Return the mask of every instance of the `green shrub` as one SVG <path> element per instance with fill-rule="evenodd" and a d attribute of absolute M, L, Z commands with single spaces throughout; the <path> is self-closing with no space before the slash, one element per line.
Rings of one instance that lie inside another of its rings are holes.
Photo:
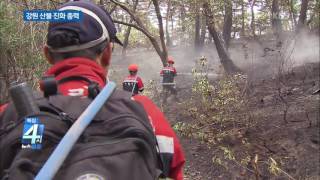
<path fill-rule="evenodd" d="M 25 9 L 17 4 L 4 1 L 0 1 L 0 55 L 1 59 L 0 74 L 0 103 L 5 102 L 8 98 L 8 94 L 7 90 L 11 82 L 16 81 L 26 81 L 34 88 L 38 88 L 38 79 L 42 76 L 43 72 L 48 66 L 42 54 L 42 49 L 45 38 L 46 23 L 23 22 L 22 10 Z"/>
<path fill-rule="evenodd" d="M 183 103 L 183 109 L 185 114 L 195 120 L 190 124 L 184 124 L 178 123 L 174 126 L 178 132 L 184 135 L 200 138 L 203 142 L 215 143 L 234 132 L 233 130 L 249 126 L 248 119 L 249 119 L 249 115 L 247 111 L 247 100 L 243 95 L 243 86 L 246 82 L 246 77 L 242 75 L 227 76 L 213 81 L 210 81 L 208 77 L 209 71 L 207 60 L 203 57 L 198 61 L 193 70 L 194 82 L 192 88 L 191 98 L 187 101 Z"/>

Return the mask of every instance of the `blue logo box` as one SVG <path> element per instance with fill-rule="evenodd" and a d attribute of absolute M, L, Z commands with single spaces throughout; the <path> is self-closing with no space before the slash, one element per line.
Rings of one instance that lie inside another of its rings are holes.
<path fill-rule="evenodd" d="M 22 148 L 41 149 L 42 147 L 42 139 L 44 131 L 44 125 L 40 123 L 39 118 L 37 117 L 29 117 L 25 118 L 22 137 L 21 144 L 22 142 Z"/>
<path fill-rule="evenodd" d="M 65 10 L 61 11 L 57 10 L 24 10 L 23 13 L 23 17 L 24 21 L 29 21 L 55 22 L 78 22 L 82 21 L 83 16 L 83 12 L 75 10 Z"/>

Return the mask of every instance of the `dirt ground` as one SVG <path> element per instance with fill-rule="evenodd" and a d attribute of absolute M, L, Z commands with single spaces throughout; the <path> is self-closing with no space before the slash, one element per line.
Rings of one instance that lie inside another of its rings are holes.
<path fill-rule="evenodd" d="M 319 146 L 319 128 L 320 122 L 319 117 L 320 103 L 319 92 L 315 93 L 319 88 L 319 63 L 310 63 L 299 67 L 294 68 L 291 73 L 283 77 L 280 90 L 276 79 L 271 77 L 267 79 L 257 80 L 251 83 L 248 94 L 250 102 L 250 113 L 252 113 L 256 124 L 252 127 L 241 132 L 241 136 L 232 137 L 223 141 L 223 145 L 229 147 L 234 153 L 236 157 L 241 157 L 243 152 L 247 152 L 252 160 L 256 154 L 259 158 L 258 163 L 258 179 L 301 179 L 316 180 L 320 179 Z M 238 163 L 230 160 L 226 160 L 225 167 L 213 163 L 212 157 L 218 157 L 222 158 L 226 155 L 217 151 L 217 147 L 200 143 L 198 140 L 188 137 L 180 137 L 186 156 L 187 161 L 185 169 L 185 179 L 195 180 L 218 179 L 257 179 L 252 163 L 245 167 Z M 174 101 L 169 109 L 166 113 L 173 125 L 177 121 L 182 121 L 189 122 L 196 121 L 186 117 L 180 117 L 175 108 Z M 268 169 L 270 166 L 270 157 L 276 160 L 278 166 L 281 170 L 277 175 L 271 174 Z M 288 110 L 284 119 L 284 113 L 287 106 Z M 187 93 L 187 91 L 180 91 L 180 93 Z M 244 139 L 247 144 L 242 144 Z"/>
<path fill-rule="evenodd" d="M 243 48 L 233 49 L 232 57 L 236 64 L 246 70 L 250 81 L 247 90 L 247 97 L 249 101 L 249 112 L 254 123 L 250 128 L 239 130 L 238 135 L 224 139 L 221 144 L 209 145 L 202 143 L 196 138 L 180 136 L 180 140 L 186 156 L 185 180 L 210 180 L 214 179 L 229 180 L 283 180 L 287 179 L 304 180 L 320 180 L 320 155 L 319 132 L 320 120 L 319 116 L 320 106 L 320 92 L 315 92 L 320 89 L 319 72 L 319 60 L 310 58 L 296 67 L 289 73 L 282 77 L 280 82 L 274 74 L 276 61 L 274 52 L 264 54 L 263 50 L 257 51 L 249 48 L 249 58 L 256 59 L 256 63 L 243 60 Z M 156 54 L 152 52 L 135 52 L 124 59 L 118 55 L 113 61 L 113 69 L 111 73 L 112 80 L 120 82 L 127 72 L 124 67 L 131 63 L 137 63 L 141 67 L 139 73 L 145 82 L 151 79 L 158 81 L 161 64 Z M 179 101 L 169 99 L 167 107 L 164 112 L 173 125 L 178 122 L 192 123 L 197 120 L 182 114 L 180 110 L 180 102 L 187 101 L 191 93 L 192 75 L 178 75 L 176 79 Z M 171 54 L 176 58 L 176 66 L 179 73 L 190 73 L 195 63 L 197 55 L 190 55 L 189 51 L 177 51 L 171 50 Z M 212 52 L 212 46 L 203 54 L 208 57 L 213 72 L 220 68 L 217 55 Z M 221 145 L 232 151 L 237 161 L 224 159 L 226 155 L 218 149 Z M 247 166 L 242 165 L 239 161 L 245 157 L 249 158 Z M 213 158 L 218 158 L 224 161 L 220 164 L 214 163 Z"/>

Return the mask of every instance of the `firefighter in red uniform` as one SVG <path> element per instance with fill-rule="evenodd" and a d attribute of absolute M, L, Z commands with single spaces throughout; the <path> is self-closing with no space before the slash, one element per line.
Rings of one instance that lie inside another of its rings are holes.
<path fill-rule="evenodd" d="M 168 63 L 169 64 L 160 71 L 160 76 L 162 76 L 162 80 L 163 90 L 165 91 L 167 90 L 176 96 L 177 92 L 175 88 L 174 78 L 177 74 L 175 67 L 173 67 L 174 62 L 173 57 L 169 56 L 167 61 Z"/>
<path fill-rule="evenodd" d="M 47 39 L 47 43 L 44 48 L 44 52 L 47 60 L 52 66 L 44 75 L 54 75 L 56 80 L 60 80 L 72 76 L 80 76 L 88 79 L 98 84 L 102 88 L 107 83 L 106 72 L 110 62 L 112 51 L 112 46 L 114 42 L 122 43 L 116 38 L 116 29 L 109 14 L 98 6 L 88 1 L 72 1 L 62 6 L 71 8 L 76 7 L 92 12 L 88 14 L 83 13 L 85 23 L 49 23 Z M 163 161 L 163 166 L 167 171 L 169 177 L 176 180 L 183 180 L 183 168 L 185 161 L 182 149 L 177 137 L 164 115 L 156 105 L 151 100 L 144 96 L 137 95 L 131 98 L 142 104 L 148 116 L 154 130 L 158 142 L 160 155 Z M 76 79 L 59 84 L 58 89 L 63 95 L 76 96 L 88 96 L 88 82 Z M 5 110 L 5 107 L 1 106 L 0 110 Z"/>
<path fill-rule="evenodd" d="M 124 80 L 122 84 L 123 84 L 123 90 L 131 92 L 132 95 L 136 95 L 144 90 L 144 86 L 142 80 L 138 75 L 137 77 L 138 67 L 136 64 L 130 64 L 128 68 L 129 74 Z"/>

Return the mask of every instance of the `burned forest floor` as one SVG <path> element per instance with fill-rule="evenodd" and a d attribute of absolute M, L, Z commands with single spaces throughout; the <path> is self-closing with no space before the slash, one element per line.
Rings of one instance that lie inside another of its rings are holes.
<path fill-rule="evenodd" d="M 230 133 L 222 137 L 217 141 L 209 143 L 201 138 L 182 132 L 186 129 L 181 128 L 177 131 L 186 156 L 185 175 L 185 179 L 192 180 L 222 179 L 233 180 L 251 179 L 255 180 L 260 179 L 264 180 L 273 179 L 320 180 L 320 170 L 319 155 L 320 151 L 319 132 L 320 125 L 319 114 L 320 109 L 319 104 L 320 100 L 319 95 L 319 63 L 307 63 L 305 65 L 293 68 L 290 72 L 280 77 L 271 77 L 251 81 L 246 87 L 244 95 L 248 101 L 247 105 L 248 107 L 244 113 L 249 114 L 249 125 L 241 128 L 225 127 Z M 185 126 L 200 121 L 195 117 L 189 116 L 182 112 L 184 102 L 189 101 L 191 94 L 191 85 L 180 88 L 178 87 L 178 101 L 169 98 L 166 104 L 162 105 L 164 111 L 174 128 L 177 128 L 177 124 L 181 123 Z M 237 111 L 233 115 L 237 116 Z M 185 83 L 180 81 L 179 84 Z"/>

